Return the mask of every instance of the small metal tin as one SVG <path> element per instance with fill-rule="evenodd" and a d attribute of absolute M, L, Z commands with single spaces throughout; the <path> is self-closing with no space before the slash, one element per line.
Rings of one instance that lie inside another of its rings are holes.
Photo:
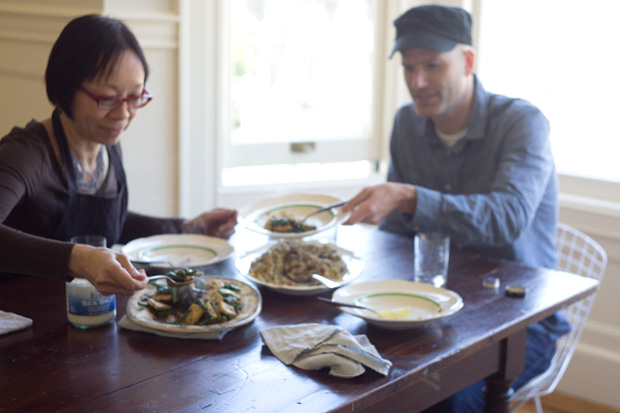
<path fill-rule="evenodd" d="M 500 284 L 500 281 L 498 277 L 488 276 L 489 277 L 485 277 L 482 284 L 484 288 L 491 289 L 495 289 L 499 288 Z"/>
<path fill-rule="evenodd" d="M 525 296 L 526 292 L 526 288 L 521 286 L 513 285 L 507 285 L 505 289 L 505 294 L 510 297 L 522 298 Z"/>

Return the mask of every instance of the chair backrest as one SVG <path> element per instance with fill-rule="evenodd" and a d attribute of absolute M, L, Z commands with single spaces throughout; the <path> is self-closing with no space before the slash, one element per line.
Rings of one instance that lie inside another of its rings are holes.
<path fill-rule="evenodd" d="M 572 327 L 571 331 L 557 342 L 555 353 L 548 370 L 530 381 L 514 394 L 513 400 L 525 400 L 549 394 L 554 391 L 565 371 L 575 350 L 596 297 L 596 293 L 572 304 L 564 309 L 565 314 Z M 582 232 L 565 224 L 560 223 L 557 230 L 556 247 L 558 262 L 556 269 L 596 279 L 601 282 L 607 265 L 607 255 L 604 249 L 594 240 Z"/>

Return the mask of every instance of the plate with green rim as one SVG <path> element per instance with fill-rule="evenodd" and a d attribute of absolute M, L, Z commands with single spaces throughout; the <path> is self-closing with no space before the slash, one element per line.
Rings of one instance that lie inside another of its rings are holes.
<path fill-rule="evenodd" d="M 309 214 L 321 208 L 342 200 L 331 195 L 311 194 L 287 194 L 259 200 L 243 207 L 239 211 L 239 222 L 247 228 L 255 232 L 268 235 L 272 238 L 300 238 L 313 235 L 334 227 L 347 219 L 348 214 L 343 213 L 340 207 L 319 213 L 309 218 L 305 223 L 314 226 L 316 229 L 300 232 L 280 232 L 268 230 L 264 227 L 270 219 L 288 218 L 300 221 Z"/>
<path fill-rule="evenodd" d="M 459 311 L 463 306 L 463 301 L 459 294 L 453 291 L 428 284 L 411 282 L 402 280 L 382 280 L 348 285 L 335 291 L 332 297 L 333 301 L 365 306 L 379 312 L 388 311 L 396 309 L 407 309 L 407 317 L 403 319 L 390 319 L 382 317 L 368 310 L 352 308 L 341 307 L 342 311 L 364 319 L 370 324 L 387 329 L 409 329 L 421 326 L 428 322 L 449 316 Z"/>
<path fill-rule="evenodd" d="M 277 242 L 272 241 L 254 250 L 245 253 L 241 255 L 236 259 L 235 266 L 243 276 L 257 285 L 285 295 L 305 296 L 323 294 L 331 289 L 311 278 L 307 285 L 302 282 L 297 283 L 288 278 L 280 270 L 274 277 L 278 281 L 268 281 L 260 279 L 253 275 L 251 271 L 253 263 L 267 253 L 273 248 L 277 246 Z M 334 244 L 315 241 L 308 241 L 300 240 L 301 244 L 309 247 L 313 244 L 327 246 L 334 250 L 337 255 L 339 255 L 346 267 L 346 272 L 341 279 L 335 281 L 344 285 L 353 282 L 364 270 L 365 266 L 364 262 L 351 251 L 341 248 Z M 286 243 L 295 242 L 299 240 L 279 240 L 278 242 Z M 325 260 L 325 255 L 321 260 Z"/>
<path fill-rule="evenodd" d="M 233 247 L 224 239 L 197 234 L 161 234 L 153 236 L 135 239 L 123 246 L 120 251 L 129 256 L 130 260 L 145 266 L 167 268 L 196 268 L 220 262 L 230 257 L 234 251 Z"/>
<path fill-rule="evenodd" d="M 238 293 L 241 297 L 243 306 L 236 317 L 231 320 L 222 323 L 203 325 L 194 325 L 172 324 L 159 320 L 148 308 L 139 304 L 156 292 L 156 288 L 153 284 L 149 283 L 146 288 L 135 293 L 128 299 L 126 313 L 129 319 L 135 323 L 142 326 L 171 333 L 203 333 L 216 332 L 230 329 L 250 323 L 259 315 L 262 309 L 262 297 L 258 289 L 250 284 L 224 276 L 208 275 L 195 280 L 197 287 L 202 283 L 216 281 L 221 283 L 234 285 L 238 287 Z"/>

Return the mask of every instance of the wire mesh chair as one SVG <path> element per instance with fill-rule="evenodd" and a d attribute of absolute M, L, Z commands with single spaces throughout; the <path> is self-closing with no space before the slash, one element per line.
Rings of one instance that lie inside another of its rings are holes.
<path fill-rule="evenodd" d="M 563 310 L 572 328 L 570 332 L 557 341 L 556 350 L 548 370 L 531 380 L 513 394 L 511 400 L 514 404 L 510 407 L 512 412 L 529 400 L 534 399 L 536 409 L 538 413 L 542 412 L 540 397 L 552 393 L 561 379 L 569 363 L 584 329 L 588 317 L 596 297 L 596 293 L 570 305 Z M 603 277 L 607 263 L 607 255 L 604 249 L 595 241 L 587 235 L 580 231 L 567 225 L 560 223 L 557 228 L 556 249 L 558 261 L 557 269 L 595 279 L 600 282 Z"/>

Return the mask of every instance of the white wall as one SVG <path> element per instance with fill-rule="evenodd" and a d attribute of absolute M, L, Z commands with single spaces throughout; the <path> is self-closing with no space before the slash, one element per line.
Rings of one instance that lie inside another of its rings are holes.
<path fill-rule="evenodd" d="M 89 13 L 103 13 L 123 19 L 131 28 L 139 39 L 151 67 L 151 75 L 147 83 L 155 97 L 151 103 L 139 112 L 132 125 L 123 135 L 122 142 L 126 172 L 131 190 L 129 203 L 130 209 L 145 213 L 163 216 L 178 215 L 179 178 L 178 167 L 178 42 L 179 20 L 176 1 L 156 0 L 131 2 L 111 0 L 106 2 L 99 0 L 0 0 L 0 88 L 2 95 L 0 102 L 0 136 L 4 136 L 14 126 L 23 126 L 32 119 L 42 120 L 51 116 L 52 108 L 48 101 L 45 90 L 44 74 L 48 56 L 53 44 L 63 27 L 74 17 Z"/>
<path fill-rule="evenodd" d="M 183 118 L 192 107 L 186 106 L 182 114 L 179 107 L 187 102 L 181 99 L 193 90 L 181 77 L 189 71 L 188 67 L 180 68 L 180 61 L 190 61 L 187 56 L 188 33 L 184 32 L 186 19 L 197 18 L 182 12 L 188 0 L 166 0 L 0 0 L 0 129 L 0 135 L 4 135 L 15 125 L 23 125 L 32 118 L 41 119 L 49 117 L 52 109 L 46 99 L 43 76 L 49 50 L 62 27 L 73 17 L 90 12 L 101 12 L 124 19 L 139 38 L 151 67 L 151 77 L 147 84 L 156 97 L 138 116 L 122 140 L 131 195 L 129 208 L 144 213 L 167 216 L 180 214 L 182 200 L 187 204 L 183 210 L 212 208 L 219 201 L 227 206 L 240 207 L 265 189 L 250 193 L 221 193 L 215 197 L 216 180 L 212 165 L 217 165 L 215 135 L 206 135 L 200 147 L 190 146 L 181 138 L 184 133 L 203 133 L 204 124 L 214 118 L 208 113 L 191 113 L 191 119 Z M 586 329 L 574 358 L 560 386 L 560 390 L 620 409 L 620 392 L 616 391 L 620 378 L 620 327 L 616 297 L 620 284 L 620 210 L 619 204 L 603 204 L 595 200 L 563 196 L 562 201 L 561 220 L 586 232 L 602 244 L 609 254 L 609 265 Z M 309 188 L 345 197 L 350 196 L 357 189 L 350 186 L 323 187 Z M 193 156 L 201 165 L 194 169 L 183 169 L 188 156 Z M 199 173 L 210 177 L 207 190 L 196 186 L 205 180 Z M 388 96 L 398 100 L 399 92 L 393 91 Z M 394 106 L 394 102 L 386 102 L 386 107 Z M 385 86 L 389 88 L 392 83 L 386 81 Z"/>

